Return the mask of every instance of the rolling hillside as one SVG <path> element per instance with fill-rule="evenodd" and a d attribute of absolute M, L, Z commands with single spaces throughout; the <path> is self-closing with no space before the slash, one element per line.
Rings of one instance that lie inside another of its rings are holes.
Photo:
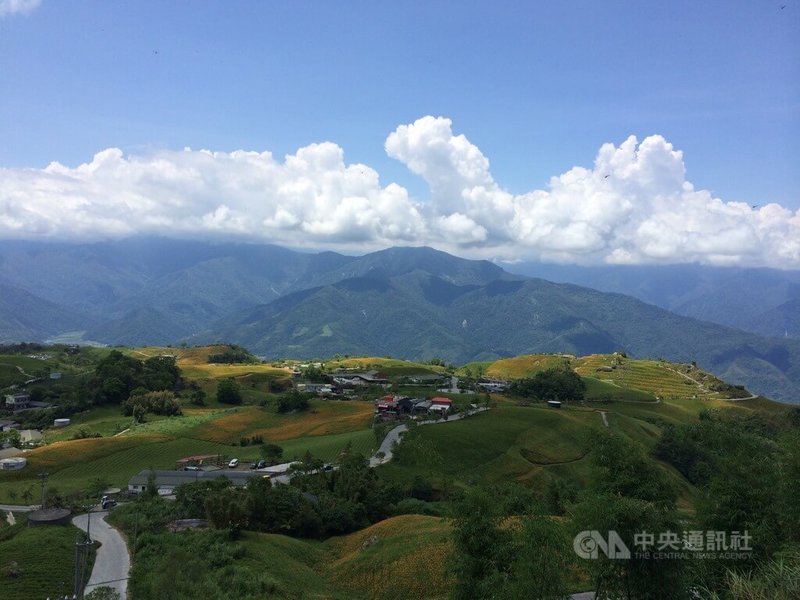
<path fill-rule="evenodd" d="M 578 354 L 624 350 L 634 356 L 685 362 L 694 361 L 722 378 L 774 398 L 792 402 L 800 400 L 800 341 L 790 337 L 770 338 L 680 316 L 626 296 L 513 275 L 488 262 L 464 260 L 429 248 L 393 248 L 355 258 L 332 253 L 306 254 L 272 246 L 209 243 L 143 238 L 81 245 L 0 241 L 0 277 L 11 289 L 0 302 L 0 334 L 4 340 L 40 340 L 73 331 L 70 341 L 79 338 L 126 345 L 225 342 L 239 343 L 264 356 L 309 358 L 337 354 L 374 354 L 416 359 L 440 357 L 450 362 L 482 361 L 534 352 L 562 352 Z M 782 279 L 771 273 L 763 274 L 764 303 L 734 277 L 714 296 L 707 280 L 683 282 L 684 270 L 665 269 L 665 281 L 646 290 L 648 298 L 663 296 L 676 306 L 699 301 L 707 312 L 738 305 L 747 316 L 760 309 L 757 325 L 767 332 L 794 328 L 797 306 L 786 298 L 793 293 L 791 273 Z"/>
<path fill-rule="evenodd" d="M 695 362 L 722 378 L 767 396 L 791 402 L 800 400 L 800 341 L 762 337 L 721 326 L 680 316 L 626 296 L 604 293 L 567 284 L 555 284 L 542 280 L 497 280 L 482 284 L 455 284 L 426 272 L 417 270 L 391 278 L 380 271 L 296 293 L 216 323 L 214 331 L 197 337 L 198 341 L 235 341 L 266 357 L 297 356 L 306 358 L 336 354 L 377 354 L 419 359 L 438 357 L 456 363 L 488 360 L 530 352 L 557 352 L 581 355 L 621 350 L 641 358 L 663 357 L 674 362 Z"/>

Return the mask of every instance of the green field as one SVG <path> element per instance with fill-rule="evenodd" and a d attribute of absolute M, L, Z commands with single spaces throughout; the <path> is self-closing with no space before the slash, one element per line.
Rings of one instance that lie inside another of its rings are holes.
<path fill-rule="evenodd" d="M 72 525 L 27 527 L 24 518 L 16 526 L 0 529 L 0 569 L 6 568 L 12 561 L 17 563 L 20 576 L 12 577 L 0 575 L 0 598 L 12 600 L 41 600 L 48 597 L 53 598 L 63 593 L 73 592 L 75 543 L 81 531 Z M 86 574 L 90 573 L 94 558 L 93 549 L 88 559 Z"/>
<path fill-rule="evenodd" d="M 525 407 L 502 405 L 488 412 L 451 423 L 419 427 L 407 434 L 407 440 L 420 440 L 428 447 L 439 464 L 424 459 L 413 465 L 392 463 L 380 467 L 381 473 L 393 480 L 408 482 L 416 475 L 431 476 L 435 473 L 448 477 L 461 484 L 482 480 L 493 482 L 512 480 L 532 482 L 547 476 L 546 471 L 556 465 L 569 465 L 577 479 L 583 479 L 583 457 L 588 450 L 587 439 L 589 432 L 603 426 L 601 420 L 594 411 L 569 409 L 555 410 L 537 406 Z"/>

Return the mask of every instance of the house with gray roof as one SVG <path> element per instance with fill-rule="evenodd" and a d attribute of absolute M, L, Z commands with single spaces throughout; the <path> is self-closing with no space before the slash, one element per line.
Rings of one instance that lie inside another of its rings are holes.
<path fill-rule="evenodd" d="M 266 475 L 251 471 L 240 471 L 220 469 L 216 470 L 188 470 L 184 471 L 166 470 L 152 470 L 146 469 L 141 471 L 129 480 L 128 490 L 134 493 L 141 493 L 146 489 L 149 476 L 153 473 L 157 490 L 160 495 L 171 495 L 179 485 L 201 481 L 208 481 L 217 479 L 221 477 L 226 477 L 234 487 L 245 487 L 249 479 L 253 477 L 270 477 Z"/>

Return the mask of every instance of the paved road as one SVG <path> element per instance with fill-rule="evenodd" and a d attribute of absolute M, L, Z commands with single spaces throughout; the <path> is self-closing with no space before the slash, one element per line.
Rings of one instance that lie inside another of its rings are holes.
<path fill-rule="evenodd" d="M 389 462 L 393 457 L 392 449 L 395 443 L 399 443 L 402 434 L 408 429 L 405 424 L 401 424 L 391 430 L 384 439 L 375 455 L 370 458 L 370 466 L 373 467 Z M 418 426 L 442 424 L 459 420 L 469 416 L 489 410 L 489 407 L 480 407 L 476 409 L 450 416 L 447 420 L 440 419 L 418 422 Z M 377 454 L 383 452 L 383 457 L 379 458 Z"/>
<path fill-rule="evenodd" d="M 121 600 L 125 600 L 127 593 L 127 580 L 130 569 L 130 557 L 126 543 L 118 531 L 106 523 L 105 518 L 109 511 L 92 512 L 89 533 L 92 539 L 101 543 L 96 555 L 94 566 L 85 591 L 87 593 L 100 586 L 107 586 L 113 588 L 120 594 Z M 86 532 L 87 526 L 87 513 L 73 517 L 72 523 Z"/>
<path fill-rule="evenodd" d="M 30 512 L 38 509 L 40 505 L 32 505 L 28 506 L 24 505 L 12 505 L 0 504 L 0 511 L 11 512 Z"/>

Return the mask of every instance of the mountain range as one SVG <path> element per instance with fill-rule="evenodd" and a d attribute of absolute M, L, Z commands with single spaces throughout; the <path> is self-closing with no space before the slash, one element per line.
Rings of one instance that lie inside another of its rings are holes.
<path fill-rule="evenodd" d="M 304 253 L 275 246 L 136 238 L 121 241 L 81 244 L 0 241 L 0 341 L 45 340 L 77 330 L 85 340 L 124 345 L 235 342 L 262 356 L 307 358 L 343 354 L 390 355 L 414 359 L 440 358 L 458 363 L 536 352 L 586 353 L 624 351 L 631 355 L 697 363 L 720 377 L 776 399 L 800 402 L 800 340 L 793 337 L 800 307 L 800 273 L 700 267 L 621 268 L 591 269 L 532 266 L 551 279 L 577 279 L 617 293 L 511 273 L 490 262 L 466 260 L 428 248 L 393 248 L 357 257 L 328 252 Z M 777 338 L 694 317 L 738 312 L 761 315 L 758 327 L 768 333 L 785 329 Z"/>

